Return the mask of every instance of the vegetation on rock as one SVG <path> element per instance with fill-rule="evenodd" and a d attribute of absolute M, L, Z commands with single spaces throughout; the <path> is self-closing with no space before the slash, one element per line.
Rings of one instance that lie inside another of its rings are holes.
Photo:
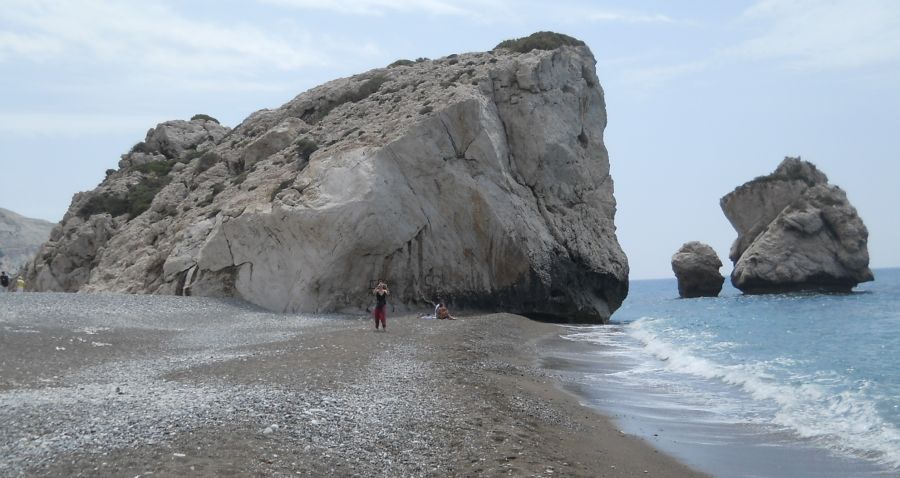
<path fill-rule="evenodd" d="M 201 157 L 204 153 L 204 151 L 193 149 L 185 152 L 181 162 L 188 163 L 194 159 Z"/>
<path fill-rule="evenodd" d="M 318 150 L 318 145 L 313 141 L 307 138 L 302 138 L 296 142 L 296 146 L 298 158 L 303 161 L 307 161 L 316 150 Z"/>
<path fill-rule="evenodd" d="M 585 46 L 584 42 L 570 36 L 558 33 L 546 31 L 541 31 L 521 38 L 506 40 L 497 45 L 494 49 L 506 49 L 521 53 L 527 53 L 533 50 L 553 50 L 565 46 Z"/>
<path fill-rule="evenodd" d="M 213 151 L 208 151 L 200 156 L 196 166 L 195 167 L 195 172 L 198 174 L 204 172 L 215 164 L 221 159 L 219 155 Z"/>
<path fill-rule="evenodd" d="M 200 120 L 205 121 L 211 121 L 220 124 L 220 122 L 215 118 L 205 114 L 195 114 L 189 119 L 192 121 Z"/>
<path fill-rule="evenodd" d="M 232 184 L 234 185 L 238 185 L 243 183 L 246 179 L 249 174 L 249 172 L 247 171 L 243 171 L 233 178 L 232 179 Z"/>
<path fill-rule="evenodd" d="M 149 146 L 148 148 L 147 144 L 143 141 L 137 143 L 131 148 L 130 153 L 150 153 Z"/>
<path fill-rule="evenodd" d="M 164 161 L 154 161 L 134 166 L 133 169 L 145 174 L 154 174 L 158 176 L 164 176 L 169 174 L 172 168 L 177 161 L 175 160 L 168 160 Z"/>
<path fill-rule="evenodd" d="M 87 218 L 93 215 L 107 213 L 114 217 L 128 213 L 128 220 L 133 219 L 147 210 L 158 192 L 170 182 L 169 174 L 176 160 L 167 161 L 155 161 L 135 166 L 131 169 L 143 173 L 140 182 L 129 189 L 124 196 L 105 192 L 90 197 L 77 212 L 78 217 Z"/>
<path fill-rule="evenodd" d="M 398 59 L 387 66 L 387 68 L 392 68 L 400 66 L 410 66 L 415 64 L 415 62 L 411 60 L 405 59 Z"/>

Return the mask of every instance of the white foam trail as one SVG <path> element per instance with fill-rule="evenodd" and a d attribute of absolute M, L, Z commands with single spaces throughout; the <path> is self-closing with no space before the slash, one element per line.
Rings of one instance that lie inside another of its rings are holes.
<path fill-rule="evenodd" d="M 740 388 L 757 400 L 774 402 L 778 406 L 772 423 L 792 429 L 799 435 L 836 450 L 875 460 L 895 468 L 900 468 L 900 430 L 881 418 L 873 402 L 858 391 L 845 391 L 835 394 L 819 384 L 807 382 L 784 383 L 776 380 L 767 370 L 771 370 L 772 364 L 762 362 L 737 365 L 724 365 L 696 355 L 686 348 L 678 346 L 660 337 L 651 328 L 652 319 L 642 319 L 630 324 L 628 335 L 643 344 L 644 350 L 664 362 L 664 368 L 670 371 L 723 382 Z M 779 361 L 778 365 L 790 364 L 788 360 Z"/>
<path fill-rule="evenodd" d="M 570 326 L 564 327 L 567 333 L 559 336 L 563 339 L 578 342 L 588 342 L 606 346 L 621 347 L 621 342 L 620 338 L 627 335 L 623 327 L 619 326 L 599 325 L 601 326 Z"/>

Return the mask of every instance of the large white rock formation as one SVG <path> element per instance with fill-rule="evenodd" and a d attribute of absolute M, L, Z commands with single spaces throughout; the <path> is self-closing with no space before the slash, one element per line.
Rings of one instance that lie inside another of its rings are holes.
<path fill-rule="evenodd" d="M 805 290 L 834 291 L 848 291 L 861 282 L 873 280 L 867 248 L 868 231 L 841 188 L 828 184 L 828 178 L 812 164 L 797 158 L 786 158 L 771 175 L 757 178 L 739 187 L 722 198 L 720 203 L 726 216 L 739 234 L 732 247 L 730 257 L 735 265 L 731 278 L 735 287 L 749 293 L 779 292 Z"/>
<path fill-rule="evenodd" d="M 389 281 L 395 307 L 416 307 L 439 296 L 457 306 L 502 310 L 572 321 L 604 322 L 627 295 L 628 263 L 615 237 L 613 185 L 603 136 L 606 120 L 604 97 L 595 72 L 595 61 L 587 46 L 563 46 L 556 49 L 518 53 L 504 49 L 394 65 L 318 86 L 276 109 L 256 112 L 231 131 L 207 119 L 167 122 L 150 131 L 96 190 L 77 195 L 51 240 L 28 269 L 32 284 L 44 290 L 88 291 L 235 296 L 276 311 L 346 311 L 364 309 L 372 303 L 371 283 L 380 277 Z"/>

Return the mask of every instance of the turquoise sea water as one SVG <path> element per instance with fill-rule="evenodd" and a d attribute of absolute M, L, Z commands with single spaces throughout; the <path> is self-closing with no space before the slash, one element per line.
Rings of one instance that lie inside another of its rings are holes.
<path fill-rule="evenodd" d="M 718 298 L 678 299 L 675 280 L 633 281 L 629 297 L 608 326 L 566 327 L 562 336 L 568 341 L 581 343 L 577 352 L 559 353 L 557 358 L 569 362 L 563 369 L 578 372 L 579 390 L 588 403 L 616 416 L 626 431 L 639 434 L 697 467 L 721 476 L 900 476 L 900 269 L 875 270 L 876 281 L 859 286 L 854 293 L 842 295 L 793 294 L 746 296 L 727 286 Z"/>

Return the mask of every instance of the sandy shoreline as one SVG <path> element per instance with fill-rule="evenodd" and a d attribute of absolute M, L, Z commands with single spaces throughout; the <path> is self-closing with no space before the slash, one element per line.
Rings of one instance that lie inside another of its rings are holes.
<path fill-rule="evenodd" d="M 558 327 L 504 314 L 466 317 L 456 321 L 421 320 L 414 317 L 388 317 L 388 333 L 372 332 L 369 319 L 297 319 L 286 325 L 271 317 L 253 318 L 271 324 L 271 330 L 241 328 L 238 332 L 249 336 L 242 341 L 225 340 L 203 327 L 203 334 L 192 336 L 190 320 L 170 319 L 165 327 L 127 330 L 114 326 L 102 331 L 102 317 L 94 323 L 29 324 L 29 317 L 0 314 L 0 417 L 5 425 L 0 435 L 0 474 L 7 476 L 522 476 L 703 476 L 650 447 L 645 441 L 621 434 L 607 419 L 583 406 L 560 386 L 559 378 L 536 367 L 542 340 L 558 335 Z M 55 352 L 25 354 L 25 349 Z"/>

